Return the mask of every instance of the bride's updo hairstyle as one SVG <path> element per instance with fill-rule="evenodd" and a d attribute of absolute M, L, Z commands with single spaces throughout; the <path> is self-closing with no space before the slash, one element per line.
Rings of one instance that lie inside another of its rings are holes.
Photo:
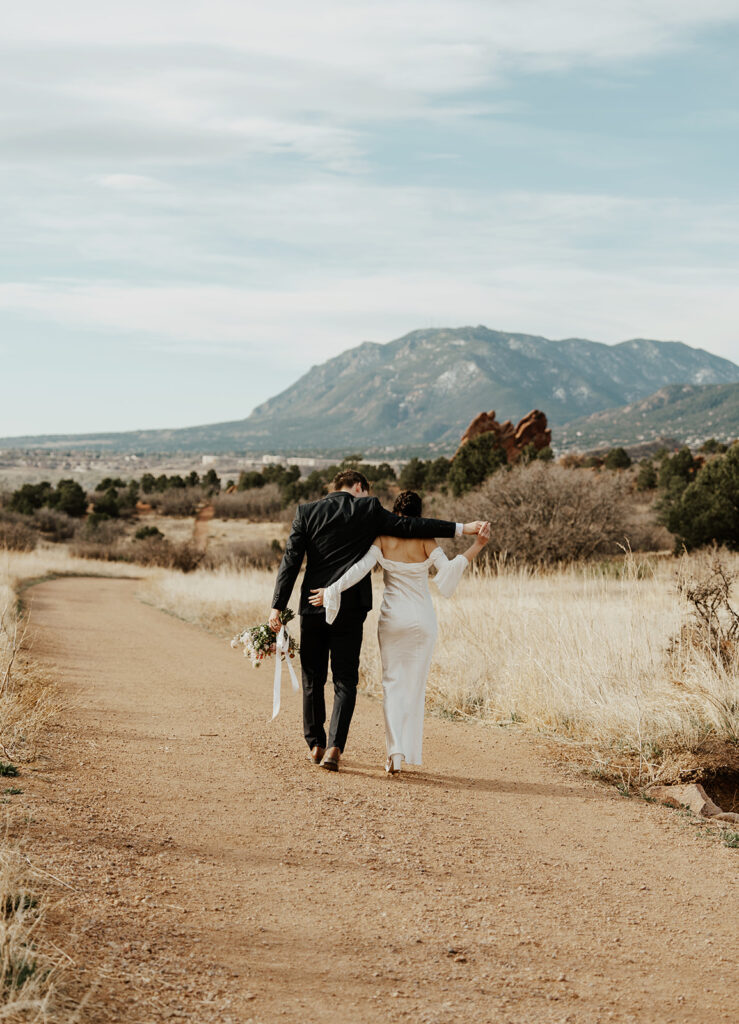
<path fill-rule="evenodd" d="M 399 515 L 413 517 L 420 517 L 422 512 L 422 501 L 420 496 L 416 492 L 409 490 L 405 490 L 400 492 L 396 499 L 392 510 L 394 514 Z"/>

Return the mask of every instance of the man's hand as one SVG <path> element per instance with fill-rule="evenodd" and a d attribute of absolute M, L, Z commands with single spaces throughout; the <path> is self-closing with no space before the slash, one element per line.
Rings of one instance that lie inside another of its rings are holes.
<path fill-rule="evenodd" d="M 475 521 L 463 524 L 463 534 L 479 534 L 482 529 L 486 524 L 489 527 L 489 523 L 485 524 L 485 521 Z"/>
<path fill-rule="evenodd" d="M 323 607 L 324 603 L 324 596 L 325 588 L 311 589 L 311 595 L 308 600 L 311 605 L 318 608 Z"/>
<path fill-rule="evenodd" d="M 270 628 L 275 634 L 279 634 L 282 625 L 281 616 L 281 611 L 277 609 L 273 608 L 270 613 L 268 624 Z"/>

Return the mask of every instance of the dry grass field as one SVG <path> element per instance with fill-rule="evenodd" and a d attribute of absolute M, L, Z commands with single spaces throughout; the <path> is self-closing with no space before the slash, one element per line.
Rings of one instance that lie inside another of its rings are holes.
<path fill-rule="evenodd" d="M 696 554 L 679 561 L 671 558 L 635 559 L 545 571 L 503 566 L 496 572 L 481 568 L 469 572 L 451 601 L 435 597 L 440 630 L 428 685 L 427 704 L 432 711 L 454 718 L 475 718 L 501 725 L 521 723 L 587 751 L 594 773 L 610 779 L 625 770 L 638 784 L 675 778 L 686 765 L 684 758 L 727 743 L 735 758 L 739 736 L 739 698 L 737 665 L 721 663 L 709 648 L 682 639 L 667 653 L 691 612 L 677 590 L 678 571 L 688 575 L 704 571 L 710 556 Z M 274 573 L 256 570 L 237 572 L 224 569 L 187 575 L 164 573 L 153 575 L 143 587 L 146 601 L 225 636 L 265 619 L 271 602 Z M 375 574 L 375 608 L 367 623 L 361 677 L 366 691 L 380 694 L 380 663 L 375 631 L 382 584 Z M 739 571 L 739 556 L 724 555 L 726 565 Z"/>

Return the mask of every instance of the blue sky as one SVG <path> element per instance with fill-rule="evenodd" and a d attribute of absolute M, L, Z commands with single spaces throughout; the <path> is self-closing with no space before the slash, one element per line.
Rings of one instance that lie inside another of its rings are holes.
<path fill-rule="evenodd" d="M 189 425 L 240 418 L 316 363 L 368 339 L 384 342 L 418 327 L 485 323 L 490 328 L 614 342 L 633 337 L 678 339 L 739 361 L 738 241 L 739 0 L 604 2 L 600 0 L 435 0 L 276 2 L 96 2 L 34 0 L 4 15 L 0 49 L 0 351 L 3 380 L 0 435 Z"/>

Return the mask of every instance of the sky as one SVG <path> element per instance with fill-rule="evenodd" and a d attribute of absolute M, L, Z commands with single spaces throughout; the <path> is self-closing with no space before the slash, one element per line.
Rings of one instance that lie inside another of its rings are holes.
<path fill-rule="evenodd" d="M 28 0 L 4 9 L 0 32 L 0 436 L 183 426 L 243 418 L 314 365 L 366 340 L 386 342 L 417 328 L 484 324 L 493 329 L 615 343 L 635 336 L 684 341 L 739 362 L 739 190 L 739 0 L 335 0 L 209 1 Z"/>

